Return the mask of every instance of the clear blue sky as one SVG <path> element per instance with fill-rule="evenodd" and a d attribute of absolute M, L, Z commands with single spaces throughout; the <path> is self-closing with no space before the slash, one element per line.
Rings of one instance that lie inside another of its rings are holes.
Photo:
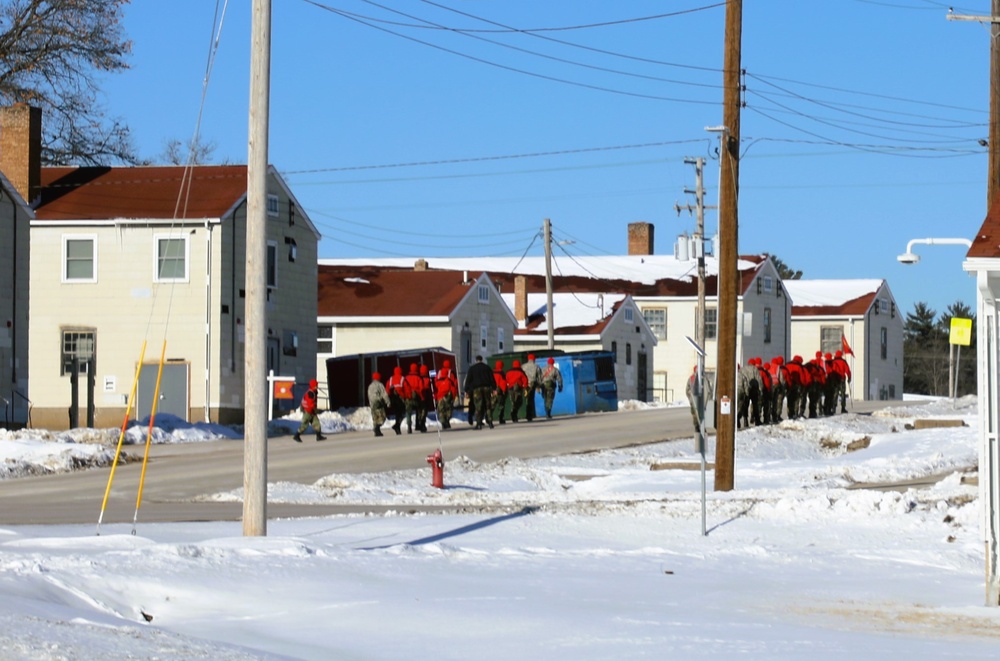
<path fill-rule="evenodd" d="M 538 231 L 547 216 L 557 240 L 572 241 L 555 254 L 624 254 L 628 223 L 647 220 L 656 226 L 656 253 L 671 253 L 676 235 L 694 229 L 694 219 L 673 207 L 693 202 L 694 170 L 684 158 L 706 156 L 707 203 L 715 204 L 718 178 L 717 138 L 704 127 L 721 124 L 724 3 L 705 0 L 602 2 L 587 0 L 410 0 L 273 0 L 270 160 L 284 175 L 322 233 L 320 257 L 402 256 L 406 257 L 542 254 Z M 948 3 L 929 0 L 839 0 L 795 2 L 745 1 L 742 63 L 746 71 L 739 215 L 740 253 L 770 252 L 809 278 L 886 278 L 904 313 L 921 300 L 940 313 L 955 300 L 975 306 L 975 282 L 961 270 L 964 247 L 918 246 L 921 264 L 903 267 L 895 260 L 910 238 L 973 237 L 986 212 L 986 149 L 977 143 L 988 136 L 989 30 L 984 24 L 947 20 Z M 168 139 L 189 140 L 196 128 L 218 4 L 206 0 L 137 1 L 126 9 L 125 28 L 134 45 L 131 71 L 105 80 L 107 110 L 130 123 L 140 155 L 156 159 Z M 250 6 L 248 1 L 229 3 L 201 115 L 201 138 L 216 145 L 213 162 L 246 163 Z M 989 15 L 989 0 L 953 6 L 958 14 Z M 717 228 L 715 211 L 707 212 L 707 229 Z"/>

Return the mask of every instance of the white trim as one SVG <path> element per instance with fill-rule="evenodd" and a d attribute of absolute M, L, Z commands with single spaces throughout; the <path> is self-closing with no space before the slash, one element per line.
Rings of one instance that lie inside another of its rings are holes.
<path fill-rule="evenodd" d="M 66 284 L 89 284 L 98 282 L 98 238 L 96 234 L 63 234 L 61 237 L 61 261 L 60 265 L 61 275 L 61 283 Z M 67 241 L 84 241 L 89 239 L 93 248 L 92 256 L 93 272 L 91 278 L 72 278 L 68 277 L 67 268 Z"/>
<path fill-rule="evenodd" d="M 188 234 L 173 233 L 153 234 L 153 269 L 152 282 L 157 283 L 164 283 L 189 282 L 190 266 L 190 243 Z M 159 274 L 160 256 L 160 240 L 179 240 L 183 242 L 184 274 L 180 277 L 171 277 L 161 278 Z"/>
<path fill-rule="evenodd" d="M 438 323 L 450 323 L 451 319 L 446 316 L 421 316 L 399 317 L 371 316 L 320 316 L 316 318 L 318 323 L 343 324 L 343 325 L 366 324 L 378 323 L 383 324 L 415 324 Z"/>
<path fill-rule="evenodd" d="M 217 218 L 187 219 L 123 219 L 99 220 L 88 219 L 66 220 L 55 220 L 33 219 L 29 222 L 31 227 L 107 227 L 161 225 L 170 227 L 183 226 L 203 226 L 207 224 L 213 224 L 217 225 L 222 223 L 222 219 Z"/>

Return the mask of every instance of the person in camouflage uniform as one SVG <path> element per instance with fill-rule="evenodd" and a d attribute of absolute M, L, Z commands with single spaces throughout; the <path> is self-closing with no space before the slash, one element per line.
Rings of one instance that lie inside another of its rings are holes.
<path fill-rule="evenodd" d="M 760 380 L 759 372 L 751 359 L 746 366 L 741 367 L 738 373 L 738 390 L 737 394 L 738 412 L 737 419 L 738 427 L 743 428 L 749 427 L 751 410 L 757 425 L 759 422 Z"/>
<path fill-rule="evenodd" d="M 511 405 L 511 419 L 512 423 L 518 423 L 519 417 L 520 409 L 524 402 L 525 392 L 528 385 L 528 380 L 519 360 L 513 360 L 511 369 L 507 371 L 505 378 L 507 385 L 507 395 Z"/>
<path fill-rule="evenodd" d="M 492 419 L 502 425 L 505 424 L 505 409 L 507 401 L 507 385 L 505 372 L 502 360 L 497 360 L 495 364 L 493 375 L 495 383 L 495 387 L 490 405 L 492 415 Z"/>
<path fill-rule="evenodd" d="M 847 388 L 852 379 L 852 373 L 850 367 L 841 350 L 836 350 L 832 363 L 832 367 L 841 377 L 839 387 L 834 404 L 834 410 L 839 401 L 841 413 L 848 413 L 846 405 L 848 395 Z"/>
<path fill-rule="evenodd" d="M 822 413 L 823 409 L 822 398 L 826 380 L 825 370 L 816 359 L 812 359 L 804 366 L 809 375 L 810 382 L 807 390 L 809 418 L 816 418 L 818 413 Z"/>
<path fill-rule="evenodd" d="M 526 376 L 528 384 L 525 391 L 526 407 L 526 420 L 530 422 L 536 417 L 535 393 L 541 386 L 541 368 L 535 363 L 535 354 L 528 354 L 527 361 L 523 364 L 522 369 Z"/>
<path fill-rule="evenodd" d="M 468 370 L 464 384 L 464 390 L 473 402 L 476 430 L 482 430 L 484 420 L 489 427 L 493 429 L 492 414 L 490 404 L 495 385 L 495 381 L 491 370 L 483 361 L 482 356 L 477 356 L 475 362 Z"/>
<path fill-rule="evenodd" d="M 841 375 L 834 367 L 832 354 L 827 352 L 824 357 L 823 365 L 825 366 L 826 374 L 826 383 L 824 389 L 824 414 L 828 416 L 836 413 L 838 398 L 842 380 Z"/>
<path fill-rule="evenodd" d="M 555 364 L 554 358 L 548 358 L 546 367 L 541 374 L 544 404 L 547 418 L 552 419 L 552 408 L 556 392 L 562 392 L 563 388 L 563 381 L 560 370 Z"/>
<path fill-rule="evenodd" d="M 804 369 L 801 356 L 796 355 L 786 364 L 786 394 L 788 415 L 789 419 L 795 419 L 801 416 L 800 409 L 800 404 L 804 400 L 805 382 L 805 378 Z"/>
<path fill-rule="evenodd" d="M 453 411 L 455 398 L 458 394 L 457 378 L 451 369 L 450 360 L 445 359 L 441 369 L 436 372 L 435 383 L 433 391 L 436 402 L 438 420 L 443 429 L 451 429 L 450 423 Z"/>
<path fill-rule="evenodd" d="M 372 380 L 367 389 L 367 393 L 375 436 L 382 436 L 381 425 L 386 422 L 388 414 L 389 402 L 389 398 L 386 390 L 384 386 L 381 382 L 381 375 L 377 372 L 372 373 Z"/>
<path fill-rule="evenodd" d="M 777 423 L 782 421 L 782 411 L 787 392 L 788 373 L 782 356 L 774 356 L 769 363 L 772 384 L 771 403 L 771 418 L 772 422 Z"/>

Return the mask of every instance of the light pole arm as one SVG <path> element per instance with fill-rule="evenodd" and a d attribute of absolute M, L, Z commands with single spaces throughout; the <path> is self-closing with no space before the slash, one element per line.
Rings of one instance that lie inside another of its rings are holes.
<path fill-rule="evenodd" d="M 969 248 L 972 244 L 971 240 L 964 238 L 927 238 L 923 239 L 913 239 L 908 242 L 906 252 L 908 253 L 912 253 L 912 249 L 915 244 L 932 245 L 963 245 Z"/>

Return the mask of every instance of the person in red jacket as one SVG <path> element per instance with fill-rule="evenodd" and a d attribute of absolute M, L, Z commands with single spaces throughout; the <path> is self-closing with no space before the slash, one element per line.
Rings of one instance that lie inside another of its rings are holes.
<path fill-rule="evenodd" d="M 755 364 L 760 374 L 761 390 L 761 407 L 763 411 L 763 424 L 772 424 L 772 406 L 773 384 L 770 372 L 770 363 L 764 363 L 759 356 L 755 359 Z M 757 424 L 761 424 L 758 420 Z"/>
<path fill-rule="evenodd" d="M 321 423 L 317 411 L 318 381 L 314 379 L 309 382 L 309 389 L 304 395 L 301 401 L 302 419 L 299 427 L 292 438 L 297 442 L 302 442 L 300 434 L 310 426 L 312 426 L 315 432 L 317 441 L 321 441 L 327 438 L 321 434 Z"/>
<path fill-rule="evenodd" d="M 420 369 L 420 407 L 418 417 L 420 431 L 424 433 L 427 431 L 426 425 L 429 414 L 434 408 L 434 400 L 433 395 L 434 383 L 430 376 L 428 365 L 421 364 Z"/>
<path fill-rule="evenodd" d="M 801 408 L 805 400 L 806 375 L 804 369 L 801 356 L 796 355 L 784 366 L 787 372 L 786 381 L 786 394 L 788 415 L 789 419 L 796 419 L 802 416 Z"/>
<path fill-rule="evenodd" d="M 804 366 L 809 376 L 809 385 L 807 391 L 808 400 L 809 418 L 817 418 L 817 412 L 823 413 L 822 398 L 826 380 L 826 375 L 825 371 L 820 363 L 817 359 L 812 359 Z"/>
<path fill-rule="evenodd" d="M 772 383 L 771 402 L 771 422 L 778 423 L 782 421 L 782 411 L 787 389 L 787 369 L 784 365 L 784 360 L 782 356 L 775 356 L 768 363 Z"/>
<path fill-rule="evenodd" d="M 395 422 L 392 428 L 397 435 L 401 435 L 401 424 L 405 416 L 406 407 L 406 403 L 411 397 L 410 389 L 402 373 L 401 367 L 396 366 L 391 377 L 386 385 L 389 396 L 390 404 L 394 417 Z"/>
<path fill-rule="evenodd" d="M 826 381 L 824 389 L 824 407 L 823 411 L 825 415 L 833 415 L 837 412 L 836 409 L 837 400 L 842 378 L 840 373 L 836 370 L 833 361 L 833 355 L 827 351 L 824 356 L 823 364 L 826 372 Z"/>
<path fill-rule="evenodd" d="M 841 407 L 841 413 L 847 413 L 846 405 L 848 385 L 852 380 L 852 373 L 850 367 L 841 350 L 836 350 L 832 363 L 833 369 L 840 375 L 841 379 L 834 406 L 835 407 L 838 399 Z"/>
<path fill-rule="evenodd" d="M 511 406 L 511 419 L 512 423 L 517 423 L 519 419 L 519 412 L 521 407 L 524 403 L 524 398 L 529 384 L 527 376 L 522 368 L 519 360 L 513 360 L 511 369 L 507 371 L 505 379 L 507 384 L 507 396 Z"/>
<path fill-rule="evenodd" d="M 451 368 L 450 360 L 444 359 L 442 368 L 436 371 L 433 394 L 436 404 L 438 420 L 444 430 L 452 428 L 450 422 L 454 406 L 455 399 L 458 395 L 458 389 L 457 378 Z"/>
<path fill-rule="evenodd" d="M 495 364 L 493 375 L 496 386 L 493 393 L 493 399 L 491 403 L 491 409 L 493 412 L 493 419 L 498 421 L 499 424 L 505 424 L 505 409 L 507 398 L 507 385 L 503 362 L 502 360 L 497 360 Z"/>
<path fill-rule="evenodd" d="M 420 419 L 422 407 L 421 400 L 421 390 L 422 386 L 417 363 L 412 363 L 409 368 L 409 371 L 404 378 L 407 384 L 409 391 L 409 397 L 405 403 L 405 415 L 408 435 L 412 433 L 414 426 L 414 422 L 418 431 L 427 431 L 421 428 L 421 423 Z"/>

